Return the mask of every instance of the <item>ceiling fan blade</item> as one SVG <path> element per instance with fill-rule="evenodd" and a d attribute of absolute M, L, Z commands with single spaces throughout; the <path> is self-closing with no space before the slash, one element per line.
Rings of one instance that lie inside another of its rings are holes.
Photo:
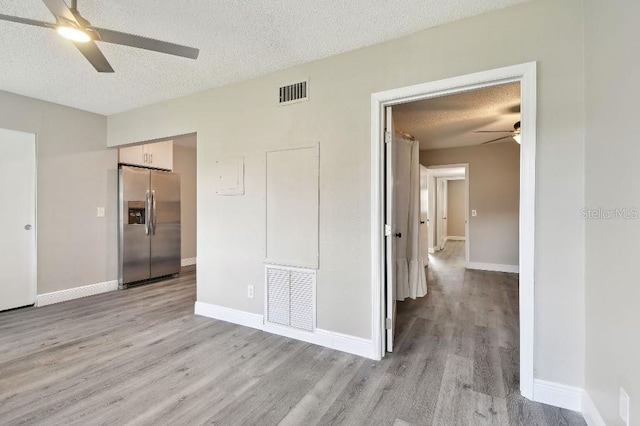
<path fill-rule="evenodd" d="M 88 42 L 74 42 L 74 44 L 78 49 L 93 66 L 98 72 L 111 73 L 115 72 L 109 63 L 98 47 L 92 40 Z"/>
<path fill-rule="evenodd" d="M 70 9 L 64 1 L 65 0 L 43 0 L 44 3 L 51 12 L 56 18 L 63 18 L 77 25 L 80 24 Z"/>
<path fill-rule="evenodd" d="M 0 14 L 0 20 L 10 21 L 13 22 L 36 26 L 45 27 L 51 28 L 55 26 L 54 24 L 46 22 L 40 21 L 24 18 Z"/>
<path fill-rule="evenodd" d="M 506 130 L 500 131 L 501 130 L 497 131 L 475 131 L 472 133 L 508 133 L 506 132 L 512 133 L 515 131 L 513 130 Z"/>
<path fill-rule="evenodd" d="M 199 54 L 199 49 L 194 48 L 140 36 L 94 27 L 86 27 L 89 29 L 95 31 L 99 34 L 100 41 L 133 47 L 184 57 L 196 60 Z"/>
<path fill-rule="evenodd" d="M 482 143 L 481 145 L 493 143 L 501 140 L 510 138 L 513 136 L 505 136 L 503 137 L 502 137 L 487 141 Z"/>

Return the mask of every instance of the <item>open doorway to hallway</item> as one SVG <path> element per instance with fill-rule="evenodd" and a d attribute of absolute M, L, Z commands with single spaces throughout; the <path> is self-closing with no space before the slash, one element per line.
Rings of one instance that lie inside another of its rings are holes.
<path fill-rule="evenodd" d="M 386 110 L 386 129 L 394 133 L 387 145 L 387 164 L 390 154 L 395 167 L 387 168 L 387 183 L 393 182 L 393 193 L 387 192 L 387 221 L 404 221 L 402 192 L 402 166 L 397 153 L 389 153 L 390 147 L 402 139 L 417 140 L 420 147 L 419 160 L 423 174 L 419 194 L 428 199 L 420 201 L 420 226 L 427 227 L 427 244 L 421 243 L 417 258 L 428 257 L 426 295 L 406 295 L 400 290 L 394 291 L 393 310 L 397 323 L 390 323 L 393 346 L 388 350 L 403 356 L 419 347 L 436 353 L 427 368 L 437 371 L 442 382 L 441 393 L 461 384 L 458 372 L 468 377 L 464 382 L 476 394 L 492 400 L 492 410 L 507 415 L 507 397 L 519 394 L 519 276 L 520 150 L 520 82 L 511 82 L 445 96 L 393 105 Z M 397 227 L 391 230 L 392 243 L 387 239 L 387 254 L 393 253 L 394 264 L 387 263 L 387 281 L 395 281 L 396 288 L 401 289 L 406 279 L 400 266 L 413 260 L 397 258 L 406 243 Z M 442 405 L 449 402 L 450 395 L 442 397 Z M 390 202 L 398 205 L 390 209 Z M 388 273 L 395 268 L 395 274 Z"/>

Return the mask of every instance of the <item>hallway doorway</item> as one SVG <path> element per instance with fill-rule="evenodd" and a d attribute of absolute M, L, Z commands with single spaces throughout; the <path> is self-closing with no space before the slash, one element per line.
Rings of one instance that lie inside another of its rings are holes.
<path fill-rule="evenodd" d="M 402 88 L 372 94 L 372 258 L 373 262 L 372 283 L 373 288 L 372 313 L 373 317 L 372 336 L 375 346 L 380 349 L 380 357 L 385 356 L 386 336 L 393 327 L 394 317 L 386 316 L 395 309 L 389 309 L 391 300 L 388 288 L 393 288 L 392 281 L 383 279 L 387 277 L 384 244 L 394 231 L 385 228 L 384 201 L 384 153 L 385 115 L 391 106 L 435 98 L 513 83 L 520 85 L 522 126 L 514 126 L 521 146 L 519 169 L 520 196 L 519 201 L 519 239 L 517 251 L 519 258 L 519 287 L 520 353 L 519 357 L 520 389 L 523 396 L 533 399 L 534 284 L 533 280 L 534 258 L 535 172 L 536 63 L 529 63 Z M 516 132 L 509 131 L 513 137 Z"/>

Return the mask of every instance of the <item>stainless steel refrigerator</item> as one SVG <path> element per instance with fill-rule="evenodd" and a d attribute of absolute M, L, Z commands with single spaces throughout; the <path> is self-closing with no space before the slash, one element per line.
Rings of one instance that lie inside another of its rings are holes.
<path fill-rule="evenodd" d="M 181 265 L 180 181 L 180 177 L 177 173 L 120 165 L 119 173 L 119 288 L 126 288 L 133 283 L 137 284 L 150 280 L 179 273 Z"/>

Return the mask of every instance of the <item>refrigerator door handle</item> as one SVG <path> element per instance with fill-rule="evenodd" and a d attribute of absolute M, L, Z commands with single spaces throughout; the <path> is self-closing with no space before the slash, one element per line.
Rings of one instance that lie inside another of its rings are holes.
<path fill-rule="evenodd" d="M 152 234 L 155 235 L 157 220 L 156 201 L 155 194 L 155 190 L 151 190 L 152 196 L 152 213 L 153 217 L 152 224 Z"/>
<path fill-rule="evenodd" d="M 150 201 L 149 196 L 150 194 L 148 189 L 145 193 L 145 231 L 146 235 L 150 235 L 150 205 Z"/>

